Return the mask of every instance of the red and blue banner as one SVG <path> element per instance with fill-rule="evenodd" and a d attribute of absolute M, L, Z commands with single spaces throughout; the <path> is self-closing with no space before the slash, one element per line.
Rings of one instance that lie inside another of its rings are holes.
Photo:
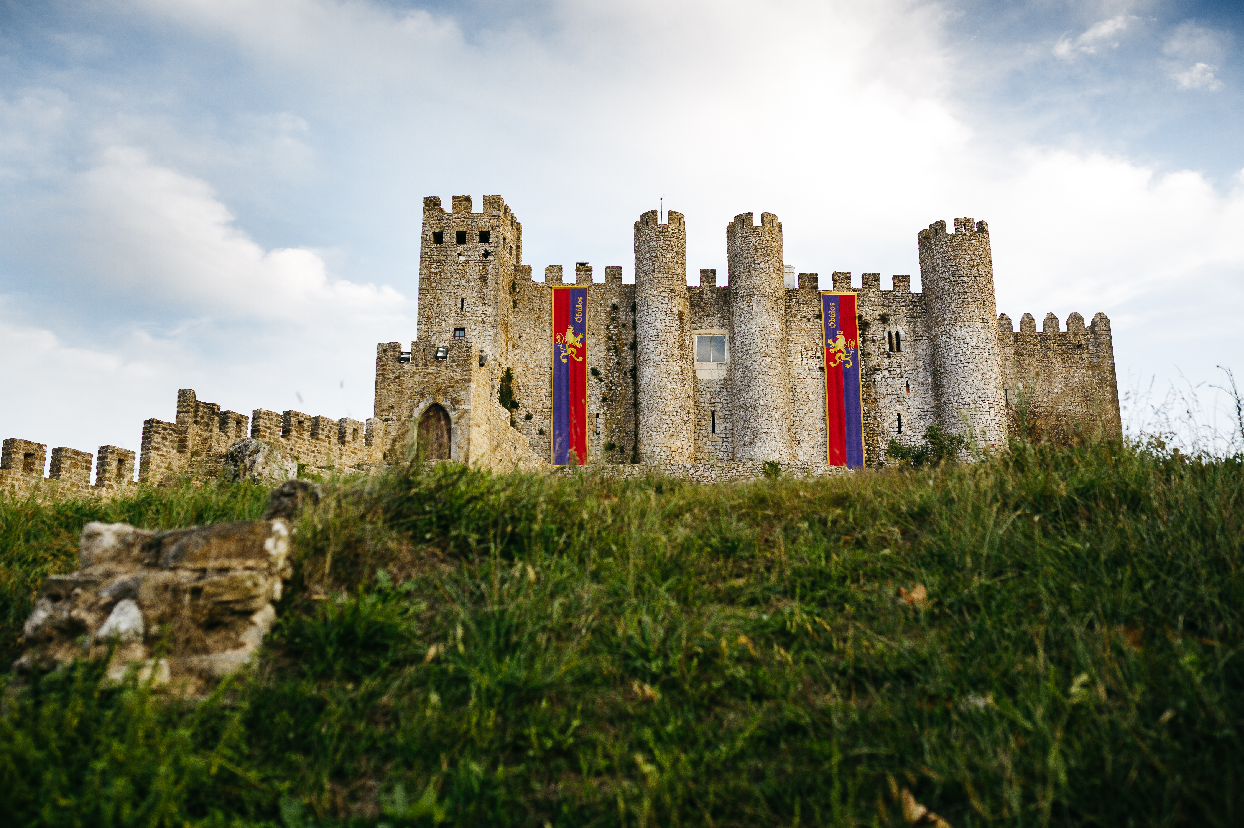
<path fill-rule="evenodd" d="M 860 350 L 855 293 L 822 292 L 822 306 L 826 386 L 826 428 L 828 465 L 861 468 L 864 463 Z"/>
<path fill-rule="evenodd" d="M 553 465 L 566 465 L 573 450 L 579 465 L 588 461 L 587 433 L 587 347 L 586 340 L 588 305 L 588 289 L 577 287 L 553 287 L 552 292 L 552 392 L 551 461 Z"/>

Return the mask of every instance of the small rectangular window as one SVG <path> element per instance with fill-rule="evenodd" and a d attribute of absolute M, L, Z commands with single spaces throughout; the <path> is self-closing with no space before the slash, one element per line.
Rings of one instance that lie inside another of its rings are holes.
<path fill-rule="evenodd" d="M 467 231 L 456 231 L 456 244 L 467 244 Z"/>
<path fill-rule="evenodd" d="M 901 413 L 897 413 L 897 433 L 902 435 L 902 418 Z"/>
<path fill-rule="evenodd" d="M 490 243 L 490 231 L 479 231 L 478 235 L 478 239 L 480 243 Z"/>
<path fill-rule="evenodd" d="M 716 363 L 721 364 L 726 362 L 726 337 L 718 335 L 697 335 L 696 340 L 696 361 L 703 363 Z"/>
<path fill-rule="evenodd" d="M 715 410 L 710 412 L 711 418 L 711 433 L 716 434 L 716 423 Z"/>
<path fill-rule="evenodd" d="M 465 312 L 465 298 L 460 299 L 460 312 Z"/>
<path fill-rule="evenodd" d="M 892 352 L 895 350 L 894 343 L 894 333 L 891 331 L 887 331 L 888 346 L 888 350 Z"/>
<path fill-rule="evenodd" d="M 894 331 L 894 350 L 897 352 L 902 352 L 903 338 L 901 331 Z"/>
<path fill-rule="evenodd" d="M 453 338 L 457 339 L 461 339 L 465 338 L 465 328 L 458 327 L 454 329 Z"/>
<path fill-rule="evenodd" d="M 444 239 L 444 235 L 443 231 L 433 231 L 432 236 L 433 245 L 434 244 L 438 245 L 443 244 Z"/>

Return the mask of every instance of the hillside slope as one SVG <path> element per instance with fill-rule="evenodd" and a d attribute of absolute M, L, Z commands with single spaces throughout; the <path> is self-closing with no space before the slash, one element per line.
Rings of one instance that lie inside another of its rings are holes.
<path fill-rule="evenodd" d="M 0 723 L 0 797 L 22 825 L 401 825 L 903 825 L 903 790 L 953 825 L 1233 825 L 1244 821 L 1244 665 L 1244 461 L 1195 459 L 1137 446 L 1101 444 L 1072 449 L 1017 445 L 1007 455 L 971 466 L 710 486 L 655 480 L 613 482 L 592 477 L 491 476 L 448 464 L 331 485 L 319 507 L 303 516 L 295 536 L 297 571 L 261 661 L 201 702 L 180 701 L 134 681 L 107 687 L 93 664 L 23 684 L 8 675 Z M 255 517 L 264 509 L 263 489 L 222 486 L 148 491 L 117 503 L 0 503 L 0 589 L 5 590 L 2 642 L 11 659 L 32 592 L 45 572 L 72 569 L 75 534 L 88 519 L 123 520 L 150 527 Z"/>

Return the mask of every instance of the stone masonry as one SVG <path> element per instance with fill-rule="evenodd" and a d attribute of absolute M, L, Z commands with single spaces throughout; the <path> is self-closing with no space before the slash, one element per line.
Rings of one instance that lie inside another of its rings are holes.
<path fill-rule="evenodd" d="M 99 446 L 95 464 L 95 484 L 91 483 L 92 454 L 65 447 L 57 447 L 52 450 L 48 478 L 43 475 L 47 452 L 46 445 L 16 438 L 8 438 L 3 441 L 3 449 L 0 455 L 0 491 L 25 496 L 44 486 L 61 493 L 90 494 L 109 494 L 133 484 L 135 453 L 115 446 Z"/>
<path fill-rule="evenodd" d="M 828 473 L 820 278 L 816 272 L 795 273 L 784 261 L 782 223 L 772 213 L 741 213 L 725 228 L 729 284 L 719 285 L 715 269 L 699 270 L 699 285 L 687 285 L 686 222 L 681 213 L 647 211 L 634 224 L 635 284 L 623 284 L 621 266 L 608 266 L 599 282 L 589 262 L 547 266 L 540 282 L 522 259 L 522 225 L 501 196 L 488 195 L 476 213 L 470 196 L 453 196 L 449 212 L 435 196 L 424 198 L 419 265 L 418 339 L 410 342 L 377 345 L 374 418 L 362 421 L 256 409 L 250 417 L 198 400 L 194 390 L 179 390 L 175 421 L 147 420 L 143 425 L 139 480 L 151 483 L 220 475 L 229 448 L 247 440 L 267 441 L 307 470 L 358 470 L 411 457 L 422 446 L 426 456 L 499 470 L 548 468 L 550 458 L 552 286 L 579 284 L 588 289 L 588 459 L 627 477 L 656 470 L 696 480 L 752 478 L 774 461 L 792 474 Z M 866 463 L 883 463 L 889 442 L 920 443 L 930 425 L 965 435 L 980 448 L 998 447 L 1018 433 L 1064 441 L 1091 435 L 1122 436 L 1110 321 L 1099 312 L 1088 327 L 1079 313 L 1069 315 L 1065 331 L 1051 314 L 1038 334 L 1032 315 L 1023 314 L 1018 332 L 1009 317 L 996 311 L 989 229 L 985 222 L 959 217 L 952 232 L 939 220 L 916 236 L 924 293 L 912 293 L 910 276 L 894 275 L 891 290 L 881 290 L 881 274 L 831 273 L 829 289 L 856 293 L 860 339 Z M 107 492 L 132 482 L 134 454 L 106 445 L 98 450 L 95 486 L 89 485 L 90 454 L 66 448 L 53 449 L 50 476 L 61 488 Z M 47 446 L 13 438 L 4 441 L 0 489 L 27 491 L 42 482 Z"/>
<path fill-rule="evenodd" d="M 690 341 L 690 310 L 686 276 L 686 235 L 683 215 L 670 211 L 665 224 L 659 223 L 658 211 L 648 211 L 634 224 L 636 314 L 635 325 L 638 390 L 638 412 L 639 456 L 642 463 L 667 459 L 674 462 L 691 460 L 694 454 L 694 353 L 685 344 Z"/>
<path fill-rule="evenodd" d="M 379 346 L 376 379 L 376 416 L 387 423 L 386 457 L 406 445 L 432 403 L 450 411 L 452 459 L 494 467 L 496 458 L 523 456 L 522 466 L 548 464 L 550 419 L 551 285 L 571 283 L 589 287 L 589 454 L 595 463 L 636 464 L 700 480 L 755 476 L 753 465 L 771 460 L 801 474 L 826 469 L 825 400 L 819 276 L 815 273 L 786 273 L 781 222 L 772 214 L 740 214 L 727 227 L 728 285 L 719 286 L 715 270 L 701 270 L 699 285 L 686 286 L 686 223 L 681 213 L 648 211 L 635 224 L 635 285 L 621 283 L 621 267 L 605 267 L 605 281 L 594 281 L 590 264 L 579 262 L 571 279 L 559 265 L 548 266 L 542 283 L 521 260 L 521 225 L 500 196 L 486 196 L 482 213 L 471 212 L 471 198 L 457 195 L 448 213 L 436 197 L 425 198 L 419 284 L 420 336 L 406 352 L 398 342 Z M 1017 429 L 1062 440 L 1094 431 L 1117 437 L 1121 430 L 1109 321 L 1099 313 L 1088 330 L 1074 313 L 1062 333 L 1055 319 L 1039 337 L 1027 320 L 1018 333 L 996 310 L 988 225 L 960 217 L 952 234 L 940 220 L 917 235 L 924 293 L 912 293 L 910 276 L 893 276 L 893 290 L 881 290 L 881 274 L 865 273 L 858 287 L 847 272 L 832 273 L 832 289 L 857 294 L 862 353 L 866 462 L 882 463 L 889 440 L 917 444 L 931 425 L 967 435 L 979 447 L 1001 446 Z M 493 426 L 479 423 L 477 407 L 504 399 L 514 406 L 508 417 L 487 417 L 508 435 L 484 437 Z M 697 336 L 724 338 L 722 356 L 698 362 Z M 491 446 L 509 442 L 509 431 L 520 434 L 531 452 L 496 452 Z"/>

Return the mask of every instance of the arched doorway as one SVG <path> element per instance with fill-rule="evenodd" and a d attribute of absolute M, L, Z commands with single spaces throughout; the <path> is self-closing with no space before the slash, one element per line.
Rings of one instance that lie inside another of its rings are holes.
<path fill-rule="evenodd" d="M 450 418 L 446 410 L 438 404 L 432 404 L 424 411 L 419 420 L 417 432 L 417 445 L 425 460 L 450 460 Z"/>

